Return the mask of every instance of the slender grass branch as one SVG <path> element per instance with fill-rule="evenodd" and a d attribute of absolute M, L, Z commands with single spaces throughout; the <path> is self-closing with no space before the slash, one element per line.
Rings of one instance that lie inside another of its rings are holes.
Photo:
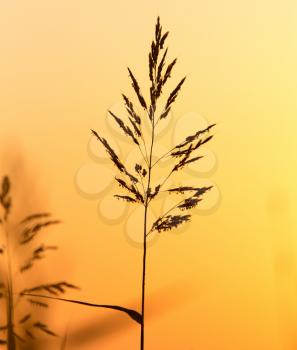
<path fill-rule="evenodd" d="M 143 190 L 144 198 L 146 198 L 146 193 L 145 189 L 142 175 L 140 173 L 139 179 L 140 177 L 140 182 Z"/>
<path fill-rule="evenodd" d="M 143 152 L 140 145 L 138 143 L 138 147 L 142 156 L 143 159 L 147 165 L 148 167 L 148 164 L 149 166 L 148 161 Z"/>
<path fill-rule="evenodd" d="M 175 171 L 171 170 L 160 185 L 160 189 L 163 187 L 173 173 Z"/>
<path fill-rule="evenodd" d="M 147 165 L 148 166 L 149 166 L 148 157 L 149 159 L 148 154 L 148 153 L 145 140 L 144 139 L 144 138 L 142 131 L 140 136 L 143 143 L 145 152 L 145 156 L 144 158 Z"/>
<path fill-rule="evenodd" d="M 155 165 L 159 163 L 159 162 L 170 154 L 175 148 L 174 146 L 173 148 L 168 151 L 161 156 L 153 163 L 152 168 L 156 166 Z"/>

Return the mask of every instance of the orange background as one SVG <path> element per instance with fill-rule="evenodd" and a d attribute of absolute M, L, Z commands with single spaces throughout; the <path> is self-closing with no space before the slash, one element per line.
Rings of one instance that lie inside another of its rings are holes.
<path fill-rule="evenodd" d="M 195 350 L 293 350 L 297 347 L 296 238 L 296 199 L 297 195 L 296 134 L 297 29 L 296 25 L 297 1 L 189 1 L 111 2 L 95 1 L 13 1 L 2 0 L 0 4 L 0 61 L 1 67 L 0 102 L 0 120 L 1 174 L 10 173 L 17 189 L 23 193 L 20 201 L 14 205 L 25 210 L 50 210 L 63 221 L 63 225 L 48 232 L 48 240 L 59 244 L 60 252 L 39 264 L 35 274 L 42 280 L 47 275 L 54 280 L 64 278 L 82 287 L 80 292 L 71 292 L 69 296 L 99 303 L 110 303 L 136 307 L 140 294 L 141 250 L 128 243 L 122 231 L 124 223 L 109 226 L 97 216 L 98 197 L 92 200 L 81 195 L 75 185 L 75 174 L 82 163 L 89 160 L 87 149 L 91 128 L 103 129 L 107 109 L 119 100 L 121 92 L 129 89 L 126 65 L 132 66 L 141 82 L 147 77 L 147 55 L 157 14 L 161 16 L 162 25 L 170 30 L 169 45 L 171 55 L 178 56 L 179 60 L 175 75 L 176 79 L 187 73 L 188 78 L 175 108 L 176 117 L 194 110 L 218 125 L 214 141 L 208 146 L 216 153 L 218 168 L 210 177 L 217 184 L 221 194 L 220 206 L 210 215 L 197 215 L 183 235 L 165 234 L 149 249 L 148 294 L 147 306 L 149 313 L 146 330 L 146 349 Z M 137 349 L 139 330 L 129 319 L 117 313 L 52 303 L 51 316 L 53 327 L 62 334 L 67 324 L 70 332 L 69 349 Z M 93 338 L 79 344 L 73 335 L 80 327 L 94 326 Z M 104 335 L 105 323 L 114 323 L 118 327 Z"/>

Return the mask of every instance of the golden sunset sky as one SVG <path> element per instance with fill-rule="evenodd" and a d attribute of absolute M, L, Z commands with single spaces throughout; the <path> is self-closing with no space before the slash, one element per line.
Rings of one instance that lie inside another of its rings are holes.
<path fill-rule="evenodd" d="M 189 129 L 202 122 L 217 123 L 214 140 L 206 146 L 211 165 L 190 179 L 215 184 L 215 190 L 193 217 L 192 223 L 179 233 L 163 233 L 149 248 L 148 259 L 146 349 L 175 350 L 295 350 L 297 345 L 297 271 L 296 266 L 297 150 L 297 68 L 297 2 L 292 0 L 276 1 L 237 1 L 233 0 L 185 1 L 71 1 L 1 0 L 0 5 L 0 97 L 0 131 L 1 175 L 11 175 L 15 192 L 14 207 L 25 215 L 37 210 L 49 210 L 64 222 L 61 226 L 50 230 L 44 236 L 48 242 L 57 243 L 61 249 L 36 266 L 35 274 L 42 281 L 47 275 L 53 280 L 66 279 L 80 286 L 82 290 L 69 293 L 69 297 L 100 303 L 140 308 L 141 276 L 141 248 L 127 236 L 127 222 L 131 209 L 114 223 L 109 221 L 120 209 L 107 199 L 115 193 L 108 164 L 96 157 L 97 150 L 91 139 L 90 128 L 96 129 L 116 141 L 123 154 L 126 149 L 106 121 L 108 109 L 118 108 L 122 91 L 132 96 L 126 66 L 130 66 L 143 86 L 147 86 L 147 59 L 156 19 L 159 14 L 164 29 L 170 31 L 168 42 L 170 58 L 178 57 L 178 64 L 169 84 L 170 89 L 186 74 L 187 80 L 176 103 L 172 122 L 160 137 L 165 146 L 172 142 L 171 132 L 180 131 L 179 117 Z M 61 334 L 69 327 L 69 349 L 96 349 L 127 350 L 139 349 L 139 327 L 125 316 L 114 312 L 54 303 L 50 316 L 53 327 Z M 92 337 L 80 340 L 74 335 L 83 327 L 93 329 Z M 56 342 L 48 349 L 58 349 Z M 102 214 L 102 199 L 106 212 Z M 135 228 L 142 222 L 135 220 Z"/>

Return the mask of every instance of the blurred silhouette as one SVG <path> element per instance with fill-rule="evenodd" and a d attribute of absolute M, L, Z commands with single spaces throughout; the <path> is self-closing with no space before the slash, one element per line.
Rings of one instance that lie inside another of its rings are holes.
<path fill-rule="evenodd" d="M 3 241 L 0 254 L 3 256 L 3 270 L 1 282 L 1 292 L 0 297 L 4 301 L 6 309 L 6 316 L 5 323 L 0 329 L 5 332 L 1 340 L 1 344 L 6 345 L 8 350 L 16 350 L 18 343 L 26 349 L 26 342 L 30 342 L 30 349 L 34 348 L 31 341 L 39 337 L 39 332 L 51 336 L 56 336 L 55 332 L 49 328 L 48 324 L 40 318 L 40 312 L 36 312 L 37 308 L 45 309 L 49 307 L 49 304 L 39 298 L 26 295 L 26 293 L 48 293 L 52 295 L 58 296 L 65 293 L 69 289 L 77 289 L 78 287 L 65 281 L 52 282 L 39 284 L 31 286 L 30 271 L 38 261 L 45 258 L 48 251 L 52 251 L 57 249 L 57 247 L 40 243 L 38 237 L 41 231 L 46 228 L 60 223 L 59 220 L 52 219 L 50 213 L 37 213 L 31 214 L 20 221 L 16 223 L 9 220 L 12 207 L 11 184 L 8 176 L 3 176 L 0 192 L 0 206 L 2 210 L 0 217 L 1 232 Z M 19 264 L 20 255 L 25 252 L 30 257 Z M 21 275 L 26 287 L 21 289 L 17 277 Z M 17 315 L 16 308 L 20 309 L 20 316 Z"/>

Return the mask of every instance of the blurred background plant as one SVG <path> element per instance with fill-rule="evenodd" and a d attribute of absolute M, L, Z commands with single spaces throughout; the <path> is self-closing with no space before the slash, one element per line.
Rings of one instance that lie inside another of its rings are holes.
<path fill-rule="evenodd" d="M 63 294 L 69 289 L 78 289 L 78 287 L 64 280 L 55 282 L 48 282 L 31 286 L 32 279 L 28 276 L 37 262 L 45 258 L 47 253 L 53 251 L 57 250 L 57 246 L 42 243 L 39 238 L 40 234 L 47 228 L 59 224 L 60 221 L 52 218 L 50 213 L 43 212 L 30 214 L 24 218 L 19 222 L 11 222 L 10 215 L 13 205 L 11 190 L 11 183 L 8 176 L 3 176 L 0 192 L 0 201 L 1 213 L 0 217 L 1 237 L 1 246 L 0 250 L 1 258 L 1 294 L 0 292 L 1 303 L 5 305 L 6 311 L 6 317 L 2 319 L 0 344 L 6 346 L 8 350 L 15 350 L 23 347 L 33 349 L 34 345 L 34 340 L 39 338 L 40 332 L 49 336 L 58 336 L 42 318 L 42 314 L 39 310 L 48 308 L 49 304 L 44 300 L 32 295 L 42 294 L 56 296 Z M 22 262 L 20 258 L 26 255 L 26 259 Z M 26 202 L 22 204 L 26 207 Z"/>

